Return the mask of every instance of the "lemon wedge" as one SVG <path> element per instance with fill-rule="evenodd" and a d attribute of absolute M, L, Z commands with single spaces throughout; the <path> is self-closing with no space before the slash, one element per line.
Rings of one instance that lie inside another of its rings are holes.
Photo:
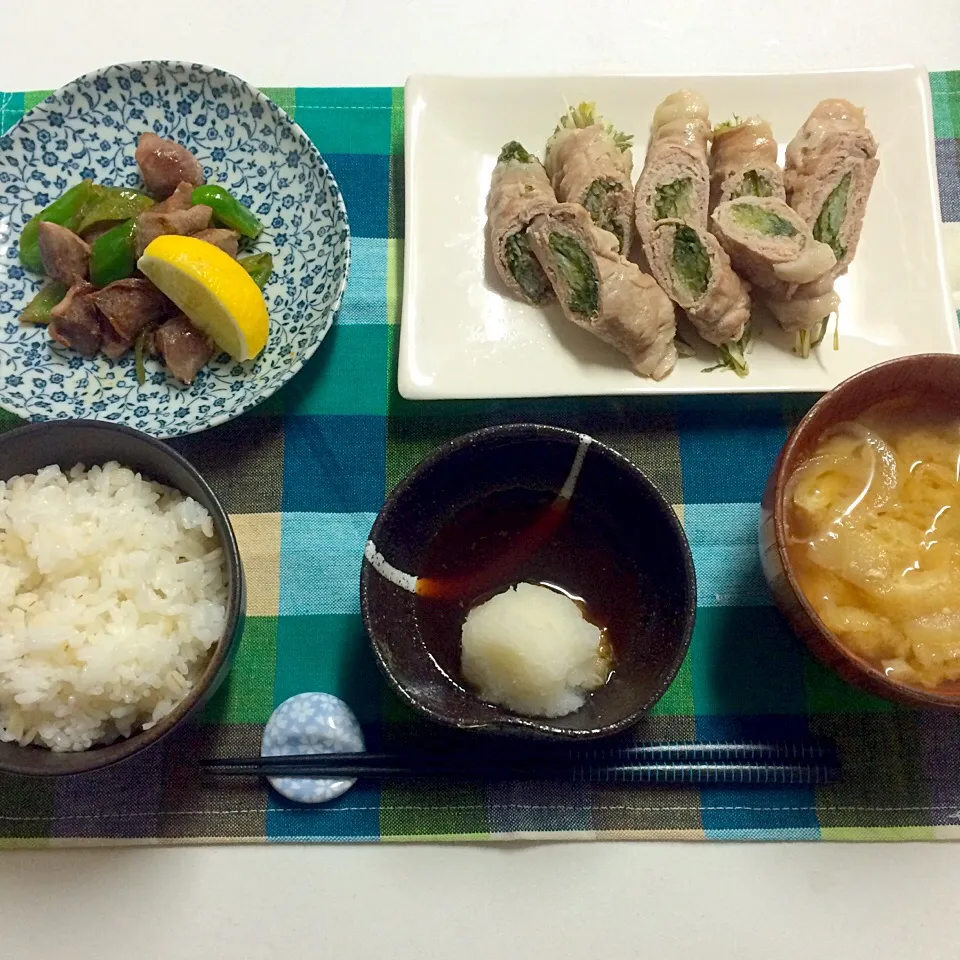
<path fill-rule="evenodd" d="M 225 252 L 205 241 L 191 237 L 175 235 L 162 235 L 151 241 L 138 261 L 138 268 L 160 291 L 173 301 L 197 328 L 212 338 L 218 347 L 238 362 L 255 358 L 267 344 L 269 321 L 266 305 L 260 289 L 244 268 Z"/>

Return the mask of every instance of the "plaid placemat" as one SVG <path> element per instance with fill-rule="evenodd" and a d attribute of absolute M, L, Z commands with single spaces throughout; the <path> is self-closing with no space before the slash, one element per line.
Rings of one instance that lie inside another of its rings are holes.
<path fill-rule="evenodd" d="M 960 716 L 906 710 L 859 693 L 814 663 L 771 606 L 759 566 L 756 538 L 759 494 L 776 453 L 810 399 L 758 397 L 412 403 L 398 397 L 395 374 L 403 248 L 402 90 L 383 89 L 296 89 L 265 91 L 296 119 L 325 156 L 344 193 L 353 237 L 353 265 L 341 313 L 317 355 L 280 394 L 234 423 L 174 443 L 206 476 L 232 515 L 249 583 L 249 617 L 233 672 L 195 730 L 144 757 L 99 774 L 58 783 L 0 777 L 0 846 L 61 844 L 542 838 L 825 839 L 929 839 L 960 836 Z M 592 433 L 637 461 L 680 512 L 694 552 L 701 601 L 691 650 L 676 681 L 638 731 L 639 738 L 678 739 L 817 733 L 837 738 L 847 765 L 843 784 L 815 790 L 631 790 L 536 784 L 457 786 L 360 784 L 337 801 L 318 808 L 297 807 L 265 788 L 204 782 L 193 765 L 199 753 L 254 754 L 271 709 L 294 693 L 316 690 L 340 695 L 357 711 L 372 748 L 431 731 L 387 691 L 368 650 L 359 615 L 358 584 L 363 544 L 387 490 L 437 444 L 479 426 L 522 419 L 557 424 Z M 931 75 L 943 218 L 960 221 L 960 72 Z M 0 94 L 0 129 L 5 129 L 45 94 Z M 0 429 L 15 425 L 0 412 Z"/>

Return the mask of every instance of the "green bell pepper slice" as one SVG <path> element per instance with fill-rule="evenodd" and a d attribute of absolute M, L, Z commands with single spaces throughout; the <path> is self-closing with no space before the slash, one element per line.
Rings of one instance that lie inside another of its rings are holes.
<path fill-rule="evenodd" d="M 237 231 L 243 236 L 254 239 L 263 231 L 263 225 L 255 215 L 221 186 L 216 184 L 209 184 L 196 187 L 192 194 L 193 205 L 202 204 L 208 206 L 212 209 L 214 219 L 223 226 Z"/>
<path fill-rule="evenodd" d="M 52 309 L 63 300 L 69 289 L 66 284 L 56 281 L 52 281 L 43 286 L 25 308 L 19 318 L 21 323 L 36 325 L 44 325 L 50 322 Z"/>
<path fill-rule="evenodd" d="M 273 271 L 273 261 L 271 253 L 261 253 L 238 258 L 237 262 L 245 269 L 261 290 L 263 289 Z"/>
<path fill-rule="evenodd" d="M 93 285 L 99 288 L 119 280 L 132 276 L 136 268 L 136 218 L 131 218 L 108 231 L 96 240 L 92 246 L 89 266 L 90 278 Z"/>
<path fill-rule="evenodd" d="M 75 232 L 81 233 L 97 223 L 109 221 L 123 221 L 137 217 L 140 213 L 154 205 L 153 199 L 138 191 L 127 188 L 101 187 L 103 192 L 99 198 L 86 206 L 83 217 Z"/>

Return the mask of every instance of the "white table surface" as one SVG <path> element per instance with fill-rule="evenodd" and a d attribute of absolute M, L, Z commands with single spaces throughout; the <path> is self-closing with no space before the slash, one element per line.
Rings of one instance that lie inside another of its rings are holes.
<path fill-rule="evenodd" d="M 252 960 L 287 956 L 438 960 L 656 957 L 660 960 L 697 957 L 775 960 L 806 957 L 935 960 L 960 956 L 960 848 L 950 844 L 560 844 L 507 846 L 318 846 L 89 850 L 4 853 L 0 858 L 0 917 L 4 957 L 94 960 L 206 957 Z M 553 0 L 229 0 L 126 1 L 4 3 L 0 89 L 50 88 L 108 62 L 156 57 L 199 61 L 226 68 L 259 85 L 395 85 L 412 72 L 476 74 L 776 72 L 917 63 L 932 69 L 960 68 L 960 4 L 955 0 L 810 0 L 791 4 L 753 0 Z"/>

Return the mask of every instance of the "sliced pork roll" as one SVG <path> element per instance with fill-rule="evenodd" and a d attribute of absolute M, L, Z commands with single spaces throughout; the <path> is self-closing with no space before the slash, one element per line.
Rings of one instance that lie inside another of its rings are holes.
<path fill-rule="evenodd" d="M 772 197 L 747 196 L 721 203 L 711 215 L 711 229 L 730 258 L 735 270 L 753 285 L 765 289 L 778 299 L 787 299 L 793 295 L 797 285 L 819 280 L 834 267 L 836 259 L 830 247 L 815 240 L 803 219 L 782 200 Z"/>
<path fill-rule="evenodd" d="M 743 121 L 721 124 L 714 128 L 710 154 L 711 182 L 711 207 L 742 196 L 773 197 L 785 200 L 783 174 L 777 162 L 778 146 L 769 123 L 757 116 Z"/>
<path fill-rule="evenodd" d="M 674 341 L 676 331 L 674 306 L 654 280 L 619 253 L 617 237 L 596 227 L 583 207 L 573 204 L 563 204 L 534 220 L 528 231 L 530 245 L 550 280 L 566 317 L 625 354 L 638 374 L 660 380 L 669 374 L 678 359 Z"/>
<path fill-rule="evenodd" d="M 508 289 L 519 298 L 533 304 L 540 304 L 553 298 L 553 291 L 547 278 L 529 247 L 525 231 L 535 217 L 552 209 L 556 204 L 556 197 L 542 164 L 514 140 L 504 145 L 493 172 L 486 206 L 493 263 Z"/>
<path fill-rule="evenodd" d="M 789 300 L 766 299 L 765 303 L 782 328 L 788 332 L 809 334 L 825 322 L 839 308 L 840 300 L 831 282 L 817 292 L 816 285 L 811 285 L 804 292 L 805 296 L 797 296 Z M 802 347 L 802 342 L 798 337 L 798 345 Z"/>
<path fill-rule="evenodd" d="M 866 126 L 863 110 L 844 100 L 823 100 L 814 109 L 796 136 L 787 147 L 784 179 L 789 203 L 809 225 L 816 240 L 829 244 L 837 258 L 832 275 L 838 276 L 845 272 L 856 252 L 868 199 L 879 164 L 876 140 Z"/>
<path fill-rule="evenodd" d="M 789 299 L 768 293 L 764 303 L 782 328 L 786 331 L 795 335 L 794 352 L 802 358 L 807 358 L 813 346 L 821 340 L 829 318 L 839 310 L 840 298 L 834 288 L 834 279 L 831 271 L 818 280 L 797 287 Z"/>
<path fill-rule="evenodd" d="M 634 201 L 632 182 L 632 137 L 617 130 L 598 115 L 594 103 L 581 103 L 563 116 L 546 147 L 545 166 L 558 200 L 582 204 L 598 227 L 615 234 L 621 252 L 629 252 L 633 237 Z"/>
<path fill-rule="evenodd" d="M 707 227 L 709 199 L 709 172 L 707 156 L 710 128 L 707 102 L 698 94 L 687 89 L 670 95 L 656 108 L 651 131 L 651 140 L 635 193 L 636 225 L 649 260 L 649 248 L 656 225 L 663 220 L 674 219 L 683 221 L 698 229 Z"/>
<path fill-rule="evenodd" d="M 740 340 L 750 316 L 750 300 L 747 287 L 732 269 L 730 259 L 715 237 L 705 230 L 675 218 L 659 222 L 654 230 L 650 245 L 649 263 L 654 276 L 665 292 L 683 308 L 703 339 L 718 346 Z"/>

